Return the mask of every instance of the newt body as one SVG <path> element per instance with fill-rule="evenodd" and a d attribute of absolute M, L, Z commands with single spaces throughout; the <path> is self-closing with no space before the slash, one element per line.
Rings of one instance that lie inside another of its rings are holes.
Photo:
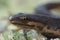
<path fill-rule="evenodd" d="M 34 29 L 39 32 L 43 35 L 47 37 L 48 39 L 46 40 L 50 40 L 52 38 L 60 38 L 60 16 L 54 15 L 53 14 L 49 12 L 49 10 L 60 7 L 60 3 L 49 3 L 51 4 L 47 4 L 42 6 L 37 7 L 37 8 L 34 14 L 24 14 L 20 13 L 22 14 L 17 14 L 10 17 L 10 21 L 11 23 L 16 25 L 20 27 L 22 27 L 22 29 L 26 28 L 27 29 Z M 24 27 L 23 28 L 23 26 L 24 26 Z"/>

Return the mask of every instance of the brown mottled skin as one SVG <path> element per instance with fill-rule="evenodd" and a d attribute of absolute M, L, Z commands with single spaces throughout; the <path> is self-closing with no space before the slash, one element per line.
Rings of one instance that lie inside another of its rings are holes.
<path fill-rule="evenodd" d="M 26 14 L 22 13 L 14 15 L 10 17 L 10 22 L 15 25 L 18 26 L 19 29 L 17 30 L 24 29 L 32 29 L 36 30 L 36 31 L 41 33 L 43 35 L 49 39 L 46 40 L 50 40 L 52 38 L 60 38 L 60 16 L 54 15 L 48 10 L 51 10 L 56 8 L 60 8 L 60 3 L 49 3 L 47 4 L 38 6 L 35 10 L 35 13 L 33 14 Z"/>

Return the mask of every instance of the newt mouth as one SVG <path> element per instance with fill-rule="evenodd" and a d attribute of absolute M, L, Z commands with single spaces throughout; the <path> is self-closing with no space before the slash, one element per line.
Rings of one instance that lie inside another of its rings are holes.
<path fill-rule="evenodd" d="M 15 21 L 9 21 L 13 24 L 19 24 L 23 25 L 24 23 L 19 21 L 13 20 Z"/>

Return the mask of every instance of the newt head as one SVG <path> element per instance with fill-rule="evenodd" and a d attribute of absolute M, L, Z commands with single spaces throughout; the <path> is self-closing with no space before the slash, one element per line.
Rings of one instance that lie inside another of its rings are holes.
<path fill-rule="evenodd" d="M 17 14 L 9 17 L 9 20 L 12 24 L 19 25 L 21 24 L 22 25 L 26 24 L 27 20 L 25 19 L 27 19 L 25 15 L 25 14 L 20 13 L 22 14 Z"/>
<path fill-rule="evenodd" d="M 19 27 L 28 28 L 30 27 L 31 29 L 31 26 L 35 26 L 28 23 L 31 21 L 29 21 L 27 15 L 29 14 L 25 14 L 21 13 L 19 14 L 17 14 L 9 17 L 9 19 L 10 23 L 11 23 Z"/>

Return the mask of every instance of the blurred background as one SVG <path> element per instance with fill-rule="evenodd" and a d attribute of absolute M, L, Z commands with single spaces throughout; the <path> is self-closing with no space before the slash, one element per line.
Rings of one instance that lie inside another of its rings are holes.
<path fill-rule="evenodd" d="M 21 30 L 17 32 L 15 32 L 11 31 L 17 28 L 17 27 L 9 23 L 8 19 L 9 21 L 8 17 L 9 19 L 9 16 L 20 13 L 21 12 L 26 13 L 30 13 L 34 12 L 34 8 L 38 5 L 40 5 L 51 2 L 60 2 L 60 0 L 0 0 L 0 40 L 25 40 L 23 32 L 23 30 Z M 32 30 L 26 34 L 28 34 L 28 39 L 31 40 L 44 40 L 44 37 L 42 35 L 38 36 L 37 32 L 34 30 Z M 51 10 L 51 12 L 53 12 L 55 14 L 60 16 L 60 9 L 56 10 L 55 8 L 55 10 Z M 40 37 L 40 38 L 39 39 L 39 37 Z"/>

